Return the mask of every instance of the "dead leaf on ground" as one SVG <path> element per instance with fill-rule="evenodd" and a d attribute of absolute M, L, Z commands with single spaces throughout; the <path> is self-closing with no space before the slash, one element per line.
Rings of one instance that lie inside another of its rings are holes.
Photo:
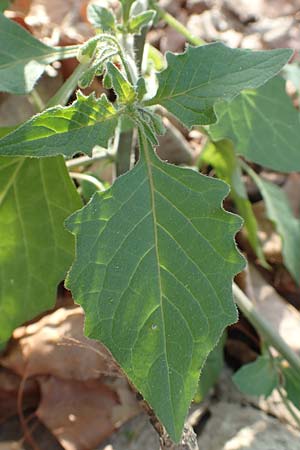
<path fill-rule="evenodd" d="M 121 374 L 117 365 L 108 351 L 101 343 L 86 338 L 83 333 L 84 317 L 81 307 L 70 308 L 62 308 L 44 317 L 35 323 L 17 328 L 13 334 L 13 340 L 6 354 L 0 360 L 0 364 L 12 370 L 21 376 L 52 375 L 65 379 L 80 380 L 96 379 L 101 375 L 120 376 Z"/>
<path fill-rule="evenodd" d="M 36 413 L 39 419 L 51 430 L 65 450 L 89 450 L 94 448 L 106 438 L 118 427 L 123 423 L 136 415 L 140 411 L 132 393 L 129 400 L 124 391 L 129 392 L 128 385 L 122 380 L 123 386 L 123 400 L 121 397 L 116 389 L 105 384 L 100 380 L 90 380 L 83 383 L 75 380 L 60 380 L 54 377 L 40 377 L 39 380 L 41 389 L 42 399 L 38 409 Z M 124 394 L 127 403 L 123 405 Z"/>
<path fill-rule="evenodd" d="M 21 382 L 21 377 L 6 369 L 0 367 L 0 423 L 4 422 L 7 419 L 17 414 L 18 412 L 17 400 Z M 22 397 L 22 406 L 24 410 L 28 408 L 36 408 L 38 404 L 40 398 L 38 385 L 35 380 L 30 379 L 25 381 L 24 385 Z"/>

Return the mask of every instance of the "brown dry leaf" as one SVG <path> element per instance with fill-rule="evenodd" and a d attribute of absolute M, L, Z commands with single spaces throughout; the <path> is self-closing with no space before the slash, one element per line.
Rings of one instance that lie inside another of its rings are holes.
<path fill-rule="evenodd" d="M 39 377 L 42 396 L 42 400 L 36 414 L 41 421 L 51 430 L 65 450 L 90 450 L 98 445 L 123 423 L 136 415 L 139 411 L 138 405 L 129 389 L 125 379 L 119 381 L 119 387 L 106 385 L 100 380 L 91 380 L 84 382 L 60 380 L 54 377 Z"/>
<path fill-rule="evenodd" d="M 82 380 L 94 379 L 102 375 L 120 376 L 120 371 L 109 352 L 101 343 L 86 338 L 83 333 L 84 315 L 81 307 L 69 308 L 61 308 L 39 320 L 35 323 L 17 328 L 13 334 L 13 339 L 6 355 L 0 358 L 0 364 L 12 370 L 20 375 L 28 377 L 38 375 L 53 375 L 63 379 Z"/>
<path fill-rule="evenodd" d="M 255 300 L 255 306 L 259 314 L 269 323 L 273 326 L 273 327 L 294 351 L 300 352 L 300 315 L 299 311 L 285 301 L 275 290 L 272 286 L 268 285 L 261 275 L 259 273 L 253 266 L 249 264 L 249 272 L 248 295 Z"/>
<path fill-rule="evenodd" d="M 18 411 L 17 403 L 17 399 L 20 387 L 21 377 L 6 369 L 0 367 L 0 423 L 1 423 L 10 417 L 16 415 Z M 23 409 L 29 408 L 33 408 L 37 407 L 39 400 L 39 391 L 37 382 L 34 380 L 26 380 L 23 391 L 22 400 L 22 405 Z"/>

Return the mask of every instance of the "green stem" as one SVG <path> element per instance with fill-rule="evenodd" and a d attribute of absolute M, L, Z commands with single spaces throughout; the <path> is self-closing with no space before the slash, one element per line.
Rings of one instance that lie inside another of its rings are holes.
<path fill-rule="evenodd" d="M 157 13 L 160 18 L 164 20 L 167 24 L 177 31 L 178 33 L 182 35 L 192 44 L 196 46 L 206 45 L 205 44 L 207 43 L 203 40 L 195 36 L 181 23 L 170 14 L 168 13 L 158 5 L 155 1 L 151 0 L 150 3 L 150 7 L 154 9 Z"/>
<path fill-rule="evenodd" d="M 65 106 L 73 92 L 77 86 L 79 80 L 89 66 L 89 64 L 85 64 L 81 63 L 76 68 L 70 76 L 64 83 L 52 98 L 47 102 L 46 108 L 54 107 L 58 105 Z"/>
<path fill-rule="evenodd" d="M 72 178 L 86 181 L 94 185 L 98 190 L 102 191 L 106 190 L 105 189 L 102 183 L 94 177 L 90 175 L 84 173 L 70 172 L 69 173 L 69 174 L 71 177 Z"/>
<path fill-rule="evenodd" d="M 133 130 L 129 130 L 127 131 L 123 131 L 118 138 L 117 146 L 116 171 L 116 175 L 117 177 L 125 173 L 131 169 L 131 160 L 133 140 Z"/>
<path fill-rule="evenodd" d="M 29 95 L 29 96 L 37 111 L 38 112 L 40 112 L 44 110 L 45 109 L 45 105 L 43 100 L 39 94 L 36 88 L 34 88 Z"/>
<path fill-rule="evenodd" d="M 276 349 L 289 363 L 297 372 L 300 372 L 300 358 L 288 345 L 281 337 L 277 332 L 263 317 L 255 308 L 253 303 L 235 283 L 233 283 L 233 294 L 237 305 L 246 317 L 268 343 L 268 344 Z"/>
<path fill-rule="evenodd" d="M 132 150 L 134 139 L 134 130 L 129 130 L 121 133 L 118 139 L 117 148 L 116 173 L 117 177 L 131 169 Z M 135 60 L 139 75 L 141 74 L 142 64 L 147 31 L 147 28 L 144 28 L 141 35 L 134 37 L 134 48 Z M 123 35 L 123 39 L 126 40 L 126 35 Z M 126 50 L 126 41 L 123 45 Z M 131 48 L 128 48 L 128 52 L 130 53 Z M 147 9 L 148 5 L 145 5 Z"/>
<path fill-rule="evenodd" d="M 106 149 L 102 149 L 91 157 L 87 156 L 83 156 L 66 161 L 66 165 L 68 169 L 70 169 L 75 167 L 86 166 L 90 165 L 95 162 L 100 161 L 105 161 L 105 160 L 113 162 L 115 158 L 114 154 L 110 152 Z"/>

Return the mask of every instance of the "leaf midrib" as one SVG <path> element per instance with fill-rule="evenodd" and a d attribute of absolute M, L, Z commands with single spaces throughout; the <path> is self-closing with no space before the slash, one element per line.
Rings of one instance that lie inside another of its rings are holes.
<path fill-rule="evenodd" d="M 160 261 L 158 251 L 157 219 L 156 216 L 155 195 L 155 191 L 152 170 L 152 164 L 148 146 L 147 138 L 140 131 L 140 136 L 141 146 L 144 151 L 145 160 L 149 183 L 150 197 L 152 213 L 153 220 L 154 240 L 154 244 L 158 277 L 159 290 L 160 300 L 159 298 L 161 315 L 163 337 L 164 353 L 167 365 L 167 378 L 169 395 L 171 407 L 173 424 L 175 424 L 174 408 L 172 400 L 171 389 L 171 385 L 170 376 L 168 368 L 169 367 L 167 354 L 165 322 L 163 304 L 163 297 L 161 281 L 161 272 Z"/>
<path fill-rule="evenodd" d="M 34 61 L 39 63 L 40 61 L 45 65 L 49 64 L 49 61 L 43 63 L 43 62 L 46 58 L 57 59 L 64 59 L 71 58 L 74 52 L 74 56 L 76 54 L 75 50 L 73 48 L 69 50 L 65 50 L 61 47 L 58 47 L 58 48 L 51 52 L 36 56 L 32 57 L 22 58 L 13 59 L 13 60 L 5 64 L 1 64 L 1 60 L 0 63 L 0 71 L 19 66 L 24 66 L 30 61 Z M 60 55 L 60 58 L 56 58 L 57 55 Z"/>

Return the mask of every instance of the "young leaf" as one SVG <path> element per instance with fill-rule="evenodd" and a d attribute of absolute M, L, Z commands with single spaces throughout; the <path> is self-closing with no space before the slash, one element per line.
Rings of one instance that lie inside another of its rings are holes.
<path fill-rule="evenodd" d="M 142 12 L 140 14 L 132 16 L 129 20 L 128 25 L 129 32 L 135 34 L 139 34 L 145 26 L 150 26 L 156 14 L 157 13 L 153 10 L 150 10 Z"/>
<path fill-rule="evenodd" d="M 155 97 L 147 102 L 148 105 L 160 104 L 166 108 L 188 127 L 213 123 L 216 119 L 214 105 L 219 101 L 225 99 L 229 100 L 233 98 L 246 88 L 255 88 L 263 84 L 277 73 L 290 58 L 292 51 L 287 49 L 254 52 L 249 50 L 239 49 L 231 49 L 219 42 L 198 47 L 188 47 L 185 53 L 179 54 L 167 53 L 168 67 L 158 75 L 159 86 Z"/>
<path fill-rule="evenodd" d="M 30 92 L 33 88 L 36 82 L 44 71 L 46 65 L 60 59 L 64 59 L 76 56 L 77 50 L 60 47 L 51 47 L 44 44 L 35 38 L 23 28 L 0 13 L 0 91 L 18 94 L 25 94 Z"/>
<path fill-rule="evenodd" d="M 107 73 L 111 80 L 111 84 L 118 98 L 118 103 L 123 104 L 128 104 L 134 101 L 136 96 L 134 87 L 129 83 L 118 68 L 112 63 L 108 61 L 107 66 Z"/>
<path fill-rule="evenodd" d="M 86 314 L 85 332 L 90 337 L 100 340 L 108 347 L 127 375 L 151 406 L 174 440 L 179 441 L 187 410 L 196 390 L 200 370 L 208 354 L 215 346 L 224 328 L 238 318 L 232 298 L 232 277 L 243 268 L 244 262 L 233 241 L 233 236 L 241 225 L 239 217 L 224 211 L 220 205 L 228 190 L 223 182 L 198 174 L 194 171 L 169 165 L 158 160 L 145 138 L 140 132 L 141 157 L 134 169 L 117 179 L 113 186 L 105 192 L 95 194 L 90 203 L 67 220 L 67 227 L 77 236 L 77 257 L 68 276 L 67 285 L 72 291 L 76 301 L 84 307 Z"/>
<path fill-rule="evenodd" d="M 106 8 L 95 4 L 89 4 L 87 11 L 87 17 L 90 23 L 97 29 L 99 29 L 104 32 L 111 32 L 115 31 L 115 27 L 116 25 L 114 16 L 112 12 Z"/>
<path fill-rule="evenodd" d="M 264 180 L 253 171 L 248 169 L 251 176 L 260 190 L 265 202 L 267 215 L 270 220 L 274 222 L 275 226 L 283 241 L 283 258 L 286 266 L 298 284 L 300 284 L 300 221 L 294 217 L 287 198 L 282 190 L 274 184 Z"/>
<path fill-rule="evenodd" d="M 73 259 L 74 247 L 73 237 L 65 230 L 63 223 L 66 217 L 81 206 L 81 201 L 67 173 L 62 157 L 44 159 L 10 158 L 2 157 L 0 161 L 0 233 L 1 237 L 0 256 L 0 274 L 1 278 L 0 291 L 0 344 L 6 341 L 15 327 L 54 306 L 57 287 L 58 283 L 63 279 Z"/>
<path fill-rule="evenodd" d="M 98 68 L 97 66 L 92 66 L 85 71 L 81 77 L 78 82 L 78 86 L 83 89 L 84 89 L 90 86 L 92 83 L 97 72 Z"/>
<path fill-rule="evenodd" d="M 211 164 L 214 168 L 218 177 L 228 183 L 231 189 L 230 194 L 238 210 L 238 213 L 242 216 L 248 237 L 249 242 L 255 252 L 261 263 L 265 267 L 269 267 L 265 259 L 260 241 L 258 237 L 258 228 L 256 219 L 243 182 L 241 170 L 238 159 L 234 152 L 234 148 L 230 142 L 224 140 L 217 143 L 210 142 L 206 147 L 201 155 L 201 162 L 205 162 L 207 164 Z"/>
<path fill-rule="evenodd" d="M 279 384 L 279 378 L 278 373 L 272 362 L 268 356 L 264 355 L 258 357 L 255 362 L 245 365 L 233 376 L 233 380 L 239 389 L 244 393 L 254 396 L 261 396 L 268 397 L 272 392 Z"/>
<path fill-rule="evenodd" d="M 0 140 L 0 155 L 15 156 L 30 156 L 35 157 L 52 156 L 60 154 L 70 157 L 77 152 L 84 152 L 91 155 L 93 147 L 97 144 L 106 148 L 109 139 L 112 137 L 117 124 L 118 113 L 113 106 L 104 95 L 97 100 L 93 94 L 87 97 L 79 93 L 76 101 L 71 105 L 67 107 L 57 106 L 33 117 L 10 134 Z"/>
<path fill-rule="evenodd" d="M 293 105 L 285 90 L 285 80 L 276 77 L 257 90 L 245 91 L 230 103 L 222 102 L 215 107 L 218 118 L 218 122 L 210 127 L 211 136 L 215 140 L 226 138 L 231 139 L 236 146 L 236 151 L 249 160 L 278 171 L 290 172 L 300 170 L 300 154 L 299 147 L 300 137 L 299 114 Z"/>

